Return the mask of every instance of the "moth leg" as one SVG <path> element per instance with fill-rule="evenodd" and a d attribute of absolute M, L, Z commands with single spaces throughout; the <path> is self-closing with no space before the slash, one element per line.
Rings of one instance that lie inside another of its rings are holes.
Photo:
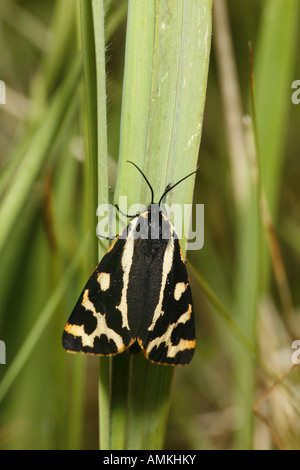
<path fill-rule="evenodd" d="M 117 238 L 118 234 L 114 236 L 109 237 L 105 236 L 100 235 L 102 234 L 97 233 L 97 237 L 102 239 L 109 240 L 113 240 Z"/>
<path fill-rule="evenodd" d="M 130 218 L 134 218 L 140 215 L 140 212 L 135 213 L 137 214 L 132 215 L 126 214 L 122 211 L 119 208 L 117 204 L 114 204 L 114 206 L 120 213 L 126 217 Z"/>
<path fill-rule="evenodd" d="M 117 204 L 115 204 L 114 207 L 123 215 L 129 218 L 133 218 L 137 217 L 140 213 L 138 211 L 138 213 L 134 215 L 130 215 L 126 214 L 122 211 L 119 208 Z M 117 234 L 114 236 L 108 236 L 110 237 L 104 236 L 102 235 L 97 232 L 97 237 L 102 239 L 109 240 L 113 240 L 117 238 L 119 234 Z"/>

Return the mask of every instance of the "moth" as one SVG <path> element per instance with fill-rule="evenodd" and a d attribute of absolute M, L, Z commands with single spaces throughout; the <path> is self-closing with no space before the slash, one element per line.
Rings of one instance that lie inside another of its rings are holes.
<path fill-rule="evenodd" d="M 192 297 L 185 261 L 175 229 L 164 213 L 161 204 L 168 192 L 195 172 L 186 176 L 172 186 L 168 185 L 158 203 L 154 203 L 154 191 L 147 178 L 135 163 L 131 162 L 144 178 L 151 191 L 151 204 L 142 212 L 132 217 L 130 223 L 115 239 L 87 282 L 64 329 L 62 343 L 67 352 L 79 352 L 102 356 L 110 356 L 118 354 L 128 349 L 141 350 L 147 359 L 155 363 L 167 365 L 187 365 L 192 358 L 196 345 Z"/>

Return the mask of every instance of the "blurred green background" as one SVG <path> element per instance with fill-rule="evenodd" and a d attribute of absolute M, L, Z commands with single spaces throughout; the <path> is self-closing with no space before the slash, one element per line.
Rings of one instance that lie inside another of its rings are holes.
<path fill-rule="evenodd" d="M 197 335 L 197 347 L 194 359 L 188 367 L 176 369 L 165 449 L 300 449 L 299 411 L 300 407 L 299 366 L 292 364 L 292 342 L 300 337 L 299 316 L 300 242 L 300 182 L 299 135 L 300 106 L 292 103 L 292 82 L 300 78 L 299 55 L 299 0 L 243 0 L 215 0 L 211 57 L 202 137 L 198 161 L 200 172 L 197 176 L 194 201 L 205 205 L 205 244 L 201 251 L 188 253 L 188 265 L 193 294 Z M 61 346 L 62 329 L 93 266 L 85 254 L 84 235 L 84 201 L 86 189 L 83 167 L 84 153 L 82 106 L 83 100 L 78 3 L 74 0 L 15 1 L 2 0 L 0 4 L 0 79 L 6 83 L 6 104 L 0 104 L 0 203 L 0 339 L 6 343 L 6 364 L 0 366 L 0 449 L 35 449 L 98 448 L 97 358 L 66 355 Z M 106 1 L 108 125 L 109 175 L 110 187 L 114 187 L 119 148 L 120 115 L 126 27 L 126 1 Z M 254 108 L 251 96 L 251 71 L 249 55 L 249 40 L 253 46 Z"/>

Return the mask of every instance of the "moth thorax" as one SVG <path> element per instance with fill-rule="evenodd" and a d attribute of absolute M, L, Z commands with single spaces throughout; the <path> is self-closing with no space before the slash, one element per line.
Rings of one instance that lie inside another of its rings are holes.
<path fill-rule="evenodd" d="M 152 204 L 149 208 L 148 217 L 148 228 L 149 238 L 152 240 L 165 240 L 170 238 L 170 223 L 164 215 L 159 205 L 157 204 Z"/>

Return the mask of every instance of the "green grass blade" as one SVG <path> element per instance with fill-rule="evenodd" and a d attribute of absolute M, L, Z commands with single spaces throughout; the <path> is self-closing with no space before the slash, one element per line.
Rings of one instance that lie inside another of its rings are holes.
<path fill-rule="evenodd" d="M 93 0 L 92 4 L 93 8 L 94 35 L 95 39 L 96 80 L 97 88 L 97 156 L 98 194 L 98 205 L 104 204 L 108 204 L 108 160 L 107 137 L 106 99 L 106 74 L 105 43 L 104 20 L 104 15 L 103 0 Z M 101 258 L 104 252 L 102 247 L 98 253 Z M 104 244 L 107 249 L 108 243 Z"/>
<path fill-rule="evenodd" d="M 126 174 L 128 179 L 118 177 L 115 195 L 115 200 L 121 195 L 128 195 L 130 204 L 141 202 L 140 196 L 143 183 L 140 179 L 136 180 L 136 174 L 125 160 L 131 160 L 142 168 L 147 144 L 147 133 L 149 121 L 149 108 L 151 101 L 151 90 L 155 32 L 155 1 L 151 0 L 147 2 L 143 0 L 139 2 L 129 1 L 128 6 L 125 57 L 125 65 L 122 96 L 122 107 L 118 175 Z M 127 193 L 130 187 L 130 194 Z"/>
<path fill-rule="evenodd" d="M 128 9 L 125 67 L 123 90 L 119 168 L 115 200 L 122 195 L 128 196 L 128 207 L 133 203 L 141 202 L 149 204 L 150 200 L 149 188 L 125 160 L 130 159 L 138 165 L 146 174 L 153 186 L 157 201 L 168 183 L 177 181 L 196 168 L 201 133 L 210 47 L 211 15 L 211 1 L 176 2 L 171 8 L 169 3 L 157 1 L 138 2 L 130 1 Z M 124 373 L 130 368 L 131 373 L 128 391 L 128 402 L 124 391 L 122 410 L 118 404 L 116 414 L 111 401 L 111 434 L 110 445 L 112 449 L 133 448 L 153 448 L 158 449 L 162 447 L 170 401 L 171 386 L 174 369 L 145 363 L 145 358 L 132 358 L 132 364 L 120 367 L 113 357 L 112 362 L 115 375 L 123 378 L 124 388 L 128 380 Z M 176 189 L 176 203 L 191 203 L 193 191 L 192 178 Z M 159 398 L 156 390 L 162 391 Z"/>
<path fill-rule="evenodd" d="M 173 379 L 173 370 L 164 370 L 167 366 L 160 366 L 150 363 L 142 354 L 132 356 L 130 365 L 131 369 L 127 408 L 127 421 L 125 441 L 125 449 L 144 449 L 153 450 L 162 448 L 164 442 L 167 422 L 170 406 L 170 398 Z"/>
<path fill-rule="evenodd" d="M 104 11 L 103 0 L 93 0 L 93 17 L 95 41 L 96 74 L 97 92 L 97 164 L 98 186 L 98 205 L 104 204 L 108 204 L 108 160 L 106 102 L 106 73 L 104 15 Z M 99 375 L 99 389 L 98 393 L 99 409 L 99 446 L 101 447 L 104 441 L 109 434 L 109 424 L 107 421 L 107 413 L 106 406 L 108 397 L 106 396 L 109 386 L 104 390 L 103 382 L 100 382 L 103 377 L 101 370 L 102 366 L 105 373 L 107 370 L 107 364 L 108 360 L 99 358 L 99 365 L 100 371 Z M 108 247 L 108 242 L 100 243 L 98 254 L 100 260 Z M 107 376 L 105 376 L 106 380 L 105 382 L 108 386 Z"/>
<path fill-rule="evenodd" d="M 90 3 L 81 1 L 81 19 L 85 82 L 88 136 L 88 166 L 86 186 L 90 189 L 90 195 L 88 207 L 90 232 L 94 238 L 93 244 L 96 260 L 102 257 L 105 250 L 108 246 L 107 242 L 98 245 L 95 233 L 96 210 L 99 205 L 108 203 L 108 166 L 107 143 L 106 96 L 105 40 L 104 25 L 104 9 L 102 0 L 94 0 Z M 104 358 L 99 360 L 100 369 L 99 374 L 99 443 L 101 448 L 107 448 L 107 443 L 109 426 L 107 413 L 108 405 L 109 380 L 108 367 L 108 360 Z"/>
<path fill-rule="evenodd" d="M 91 251 L 89 264 L 96 265 L 98 258 L 98 246 L 94 231 L 95 223 L 95 216 L 98 203 L 97 151 L 97 100 L 96 102 L 97 91 L 95 53 L 92 7 L 90 2 L 81 1 L 80 6 L 81 32 L 83 61 L 84 77 L 84 100 L 83 104 L 84 112 L 84 124 L 85 150 L 87 157 L 85 161 L 85 205 L 86 223 L 90 232 L 91 244 Z"/>

